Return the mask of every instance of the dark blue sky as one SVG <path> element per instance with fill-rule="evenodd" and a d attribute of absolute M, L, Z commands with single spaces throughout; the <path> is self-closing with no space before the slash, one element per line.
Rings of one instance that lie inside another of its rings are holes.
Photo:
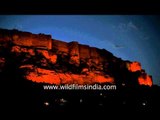
<path fill-rule="evenodd" d="M 11 29 L 15 28 L 23 31 L 27 31 L 35 33 L 42 33 L 51 34 L 52 38 L 62 40 L 67 42 L 72 41 L 77 41 L 82 44 L 86 44 L 100 48 L 103 48 L 111 52 L 116 56 L 122 58 L 123 60 L 138 61 L 141 63 L 143 69 L 145 69 L 148 74 L 152 75 L 154 84 L 160 85 L 160 57 L 159 53 L 160 49 L 160 16 L 125 15 L 0 15 L 0 27 L 3 28 Z"/>

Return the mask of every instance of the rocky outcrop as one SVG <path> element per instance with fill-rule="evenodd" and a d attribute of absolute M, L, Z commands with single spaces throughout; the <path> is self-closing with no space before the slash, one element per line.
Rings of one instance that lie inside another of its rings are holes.
<path fill-rule="evenodd" d="M 142 70 L 141 65 L 140 63 L 135 61 L 136 62 L 127 63 L 127 67 L 129 71 L 133 72 L 140 71 Z"/>
<path fill-rule="evenodd" d="M 34 81 L 35 82 L 40 82 L 54 84 L 70 84 L 74 83 L 81 84 L 90 84 L 97 83 L 116 84 L 121 86 L 130 85 L 143 85 L 152 86 L 152 77 L 148 75 L 141 67 L 140 62 L 123 61 L 123 60 L 114 56 L 108 51 L 104 49 L 100 49 L 86 45 L 82 45 L 75 41 L 69 43 L 58 40 L 52 39 L 50 35 L 38 34 L 34 34 L 27 32 L 23 32 L 16 30 L 12 30 L 0 29 L 0 71 L 2 74 L 4 68 L 9 70 L 9 66 L 5 67 L 5 62 L 9 63 L 11 61 L 15 61 L 15 66 L 19 71 L 23 71 L 22 74 L 25 79 Z"/>
<path fill-rule="evenodd" d="M 31 80 L 37 82 L 48 83 L 60 85 L 58 84 L 85 84 L 102 83 L 114 83 L 114 82 L 113 78 L 109 77 L 109 76 L 97 74 L 93 72 L 90 72 L 86 74 L 76 74 L 68 73 L 58 72 L 55 70 L 50 70 L 34 67 L 34 65 L 23 65 L 25 66 L 20 66 L 20 69 L 25 69 L 23 68 L 27 69 L 26 68 L 28 69 L 28 74 L 26 75 L 25 76 L 26 79 Z"/>
<path fill-rule="evenodd" d="M 141 65 L 139 62 L 135 61 L 133 62 L 127 63 L 127 67 L 129 71 L 133 73 L 140 72 L 140 75 L 138 77 L 138 83 L 141 85 L 145 85 L 152 86 L 153 82 L 152 84 L 152 77 L 151 76 L 146 74 L 144 70 L 142 70 Z"/>

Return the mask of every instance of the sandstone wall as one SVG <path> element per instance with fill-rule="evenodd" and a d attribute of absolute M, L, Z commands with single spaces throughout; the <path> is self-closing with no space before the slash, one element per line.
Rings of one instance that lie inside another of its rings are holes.
<path fill-rule="evenodd" d="M 16 30 L 12 30 L 12 33 L 10 30 L 6 30 L 0 29 L 0 42 L 9 41 L 11 41 L 13 44 L 22 46 L 33 47 L 40 48 L 49 49 L 49 51 L 52 47 L 52 40 L 50 35 L 38 34 L 34 34 L 27 32 L 23 32 Z"/>
<path fill-rule="evenodd" d="M 93 47 L 90 47 L 90 57 L 93 58 L 98 58 L 99 56 L 99 54 L 97 48 Z"/>
<path fill-rule="evenodd" d="M 82 45 L 80 43 L 79 47 L 80 57 L 81 58 L 83 59 L 90 58 L 90 47 L 87 45 Z"/>
<path fill-rule="evenodd" d="M 67 42 L 65 42 L 58 40 L 52 40 L 52 49 L 56 50 L 58 53 L 64 53 L 68 54 L 69 52 L 69 50 Z"/>
<path fill-rule="evenodd" d="M 70 61 L 68 61 L 72 64 L 76 64 L 78 67 L 80 63 L 80 57 L 79 46 L 78 42 L 70 42 L 69 45 L 69 49 Z"/>
<path fill-rule="evenodd" d="M 34 47 L 47 49 L 51 49 L 52 47 L 52 41 L 51 36 L 42 35 L 42 34 L 37 35 L 31 34 L 28 35 L 24 34 L 15 34 L 12 36 L 13 42 L 14 44 L 24 46 Z"/>

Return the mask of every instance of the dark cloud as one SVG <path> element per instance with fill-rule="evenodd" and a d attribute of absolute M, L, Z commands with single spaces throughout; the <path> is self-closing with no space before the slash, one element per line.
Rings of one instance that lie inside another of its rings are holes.
<path fill-rule="evenodd" d="M 120 44 L 113 44 L 113 48 L 117 49 L 124 48 L 125 48 L 125 46 Z"/>

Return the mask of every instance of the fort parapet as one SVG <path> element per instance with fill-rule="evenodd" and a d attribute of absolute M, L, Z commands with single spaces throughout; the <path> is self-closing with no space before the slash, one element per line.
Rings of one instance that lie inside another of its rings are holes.
<path fill-rule="evenodd" d="M 51 35 L 39 34 L 33 34 L 29 32 L 24 32 L 16 30 L 12 30 L 0 29 L 0 43 L 6 42 L 10 42 L 14 44 L 19 46 L 30 47 L 39 48 L 54 51 L 54 50 L 58 52 L 58 54 L 62 54 L 63 53 L 67 55 L 73 56 L 77 56 L 81 59 L 90 59 L 90 58 L 94 59 L 98 59 L 101 61 L 103 61 L 103 58 L 104 56 L 100 54 L 105 51 L 102 50 L 94 47 L 87 46 L 89 45 L 85 45 L 79 44 L 80 43 L 74 41 L 69 43 L 58 40 L 52 39 Z M 109 52 L 107 51 L 106 50 L 104 54 L 108 54 L 113 55 Z"/>
<path fill-rule="evenodd" d="M 11 42 L 16 45 L 31 47 L 41 48 L 46 49 L 50 49 L 48 50 L 52 49 L 52 42 L 51 35 L 37 34 L 33 34 L 29 32 L 24 32 L 16 30 L 12 30 L 0 29 L 0 42 Z"/>

